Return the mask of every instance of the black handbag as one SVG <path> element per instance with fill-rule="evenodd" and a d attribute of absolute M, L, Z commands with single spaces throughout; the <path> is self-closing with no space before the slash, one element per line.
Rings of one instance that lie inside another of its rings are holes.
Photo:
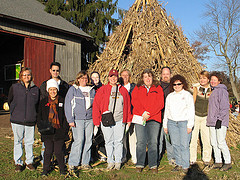
<path fill-rule="evenodd" d="M 115 99 L 114 103 L 113 112 L 109 112 L 104 114 L 102 114 L 102 122 L 103 126 L 107 127 L 114 126 L 116 124 L 114 118 L 113 114 L 114 114 L 116 102 L 117 99 L 118 85 L 116 87 L 116 92 Z"/>
<path fill-rule="evenodd" d="M 38 131 L 43 135 L 49 135 L 54 134 L 55 130 L 52 126 L 50 122 L 48 121 L 40 121 L 38 125 Z"/>

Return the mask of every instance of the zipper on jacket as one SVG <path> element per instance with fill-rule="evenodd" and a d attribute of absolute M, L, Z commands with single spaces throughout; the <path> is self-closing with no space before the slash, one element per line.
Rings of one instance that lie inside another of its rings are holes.
<path fill-rule="evenodd" d="M 27 104 L 27 99 L 28 89 L 26 87 L 25 98 L 25 111 L 24 118 L 24 122 L 26 122 L 26 118 Z"/>

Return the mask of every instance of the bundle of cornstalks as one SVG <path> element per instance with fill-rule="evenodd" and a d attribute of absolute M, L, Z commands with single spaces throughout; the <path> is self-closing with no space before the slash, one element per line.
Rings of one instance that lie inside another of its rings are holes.
<path fill-rule="evenodd" d="M 136 83 L 137 82 L 142 71 L 147 68 L 152 69 L 155 73 L 158 79 L 160 78 L 161 68 L 168 65 L 171 69 L 173 74 L 181 74 L 186 78 L 189 84 L 193 84 L 198 82 L 198 74 L 202 69 L 201 65 L 193 55 L 193 50 L 190 46 L 189 43 L 183 33 L 182 29 L 176 25 L 172 17 L 167 15 L 165 10 L 157 0 L 137 0 L 128 11 L 122 22 L 111 36 L 103 52 L 95 63 L 90 66 L 89 72 L 96 71 L 100 73 L 103 82 L 107 84 L 109 71 L 113 68 L 121 71 L 126 68 L 132 72 L 132 81 Z M 230 124 L 227 136 L 227 141 L 230 146 L 236 147 L 239 142 L 240 120 L 235 118 L 231 113 L 230 118 Z"/>
<path fill-rule="evenodd" d="M 197 75 L 202 69 L 201 65 L 194 57 L 190 46 L 180 27 L 177 26 L 172 18 L 167 16 L 166 12 L 162 6 L 157 0 L 136 0 L 132 7 L 130 8 L 122 22 L 111 36 L 109 41 L 106 45 L 106 48 L 96 62 L 90 66 L 90 72 L 94 70 L 100 72 L 103 82 L 106 84 L 108 73 L 112 68 L 117 69 L 120 71 L 126 68 L 132 72 L 132 81 L 137 82 L 142 71 L 147 68 L 152 69 L 158 78 L 160 77 L 160 71 L 162 66 L 169 66 L 172 70 L 173 74 L 180 74 L 187 78 L 189 83 L 193 83 L 197 82 Z"/>
<path fill-rule="evenodd" d="M 236 148 L 238 147 L 236 146 L 240 144 L 240 113 L 237 117 L 237 118 L 231 113 L 230 112 L 229 123 L 229 127 L 227 131 L 227 138 L 226 136 L 228 146 L 230 146 Z"/>

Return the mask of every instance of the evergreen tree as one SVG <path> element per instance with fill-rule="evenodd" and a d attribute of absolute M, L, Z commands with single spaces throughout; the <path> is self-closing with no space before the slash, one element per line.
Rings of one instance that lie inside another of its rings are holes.
<path fill-rule="evenodd" d="M 56 15 L 60 15 L 93 37 L 95 42 L 98 47 L 97 52 L 93 52 L 90 59 L 91 63 L 96 57 L 96 53 L 101 52 L 105 42 L 108 41 L 108 37 L 117 25 L 119 25 L 119 21 L 111 16 L 118 11 L 117 6 L 118 0 L 38 0 L 46 6 L 45 10 L 49 13 Z"/>

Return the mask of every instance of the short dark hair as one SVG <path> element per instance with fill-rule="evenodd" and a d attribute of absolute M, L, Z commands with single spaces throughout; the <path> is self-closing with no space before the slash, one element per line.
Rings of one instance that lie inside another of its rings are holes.
<path fill-rule="evenodd" d="M 163 69 L 167 68 L 167 70 L 168 68 L 171 74 L 171 68 L 168 66 L 164 66 L 161 68 L 161 74 L 163 70 Z"/>
<path fill-rule="evenodd" d="M 211 72 L 210 76 L 210 80 L 212 76 L 213 76 L 217 77 L 221 84 L 223 83 L 223 76 L 221 72 L 217 71 L 212 71 L 214 72 Z"/>
<path fill-rule="evenodd" d="M 175 90 L 173 88 L 173 84 L 174 82 L 179 80 L 183 85 L 183 89 L 186 90 L 188 90 L 188 84 L 185 78 L 182 76 L 178 74 L 176 75 L 175 75 L 171 78 L 170 83 L 170 92 L 173 92 Z"/>
<path fill-rule="evenodd" d="M 155 85 L 156 87 L 160 85 L 159 81 L 157 80 L 155 75 L 153 71 L 149 69 L 145 69 L 141 74 L 140 78 L 137 84 L 137 87 L 139 87 L 143 85 L 144 84 L 143 79 L 143 75 L 147 73 L 147 74 L 152 76 L 152 85 Z"/>
<path fill-rule="evenodd" d="M 52 62 L 50 65 L 50 69 L 52 69 L 52 66 L 58 66 L 60 71 L 61 69 L 61 64 L 58 62 Z"/>

